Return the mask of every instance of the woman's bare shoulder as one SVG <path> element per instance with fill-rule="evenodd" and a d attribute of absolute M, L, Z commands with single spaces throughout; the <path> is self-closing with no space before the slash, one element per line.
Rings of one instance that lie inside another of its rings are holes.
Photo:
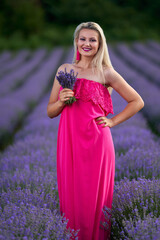
<path fill-rule="evenodd" d="M 103 68 L 104 74 L 108 74 L 114 71 L 114 68 L 111 66 L 103 66 Z"/>
<path fill-rule="evenodd" d="M 65 67 L 67 72 L 68 71 L 72 68 L 72 64 L 68 63 L 63 63 L 63 64 L 59 66 L 58 71 L 65 71 Z"/>
<path fill-rule="evenodd" d="M 114 68 L 111 66 L 107 67 L 109 66 L 105 66 L 103 67 L 103 71 L 105 78 L 106 82 L 109 82 L 109 78 L 114 74 Z"/>

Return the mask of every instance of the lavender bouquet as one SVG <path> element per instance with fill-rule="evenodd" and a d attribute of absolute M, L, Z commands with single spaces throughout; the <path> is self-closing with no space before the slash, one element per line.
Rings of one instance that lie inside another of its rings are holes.
<path fill-rule="evenodd" d="M 63 71 L 58 72 L 58 74 L 60 75 L 56 76 L 56 78 L 59 82 L 62 87 L 64 88 L 68 88 L 72 90 L 73 90 L 74 84 L 76 80 L 77 74 L 78 76 L 78 72 L 75 77 L 74 70 L 72 69 L 70 70 L 70 74 L 69 72 L 68 74 L 65 67 L 65 72 Z M 67 101 L 66 99 L 65 103 L 70 105 L 71 104 L 75 101 L 76 101 L 76 99 L 73 95 L 73 97 L 70 97 Z"/>

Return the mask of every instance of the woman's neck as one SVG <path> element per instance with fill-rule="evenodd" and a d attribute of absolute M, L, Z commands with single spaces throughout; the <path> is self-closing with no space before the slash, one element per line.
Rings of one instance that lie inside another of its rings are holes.
<path fill-rule="evenodd" d="M 84 70 L 87 69 L 89 69 L 93 66 L 91 65 L 92 59 L 90 58 L 85 58 L 83 57 L 76 65 Z"/>

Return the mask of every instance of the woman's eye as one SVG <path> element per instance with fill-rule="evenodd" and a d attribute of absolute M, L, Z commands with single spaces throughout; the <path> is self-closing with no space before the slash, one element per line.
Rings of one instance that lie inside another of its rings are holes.
<path fill-rule="evenodd" d="M 92 42 L 93 42 L 97 41 L 94 39 L 89 40 Z M 85 39 L 84 38 L 80 38 L 80 40 L 85 41 Z"/>

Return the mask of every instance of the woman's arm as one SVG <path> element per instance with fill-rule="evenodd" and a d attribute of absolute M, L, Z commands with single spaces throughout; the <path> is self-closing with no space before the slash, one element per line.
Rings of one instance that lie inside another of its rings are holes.
<path fill-rule="evenodd" d="M 47 107 L 47 113 L 48 117 L 53 118 L 59 115 L 62 111 L 66 104 L 65 103 L 66 100 L 73 96 L 74 92 L 71 90 L 67 88 L 62 89 L 60 93 L 59 100 L 58 97 L 60 86 L 61 86 L 56 78 L 57 77 L 55 77 L 49 100 Z M 57 75 L 59 71 L 64 71 L 66 64 L 62 64 L 58 69 L 56 75 Z"/>
<path fill-rule="evenodd" d="M 100 122 L 103 123 L 105 123 L 105 127 L 106 126 L 112 127 L 117 125 L 130 118 L 144 107 L 144 102 L 139 94 L 127 83 L 121 75 L 112 68 L 111 68 L 106 75 L 106 79 L 107 83 L 108 84 L 117 92 L 118 92 L 121 97 L 125 99 L 128 103 L 126 107 L 121 112 L 110 119 L 105 118 L 105 121 L 103 117 L 97 118 L 99 119 L 97 120 L 102 119 L 104 120 Z"/>
<path fill-rule="evenodd" d="M 50 96 L 49 101 L 47 107 L 47 113 L 48 117 L 53 118 L 59 115 L 63 109 L 65 105 L 66 104 L 64 104 L 59 100 L 58 99 L 58 95 L 60 87 L 60 85 L 58 81 L 56 80 L 58 79 L 54 79 L 54 81 Z"/>

